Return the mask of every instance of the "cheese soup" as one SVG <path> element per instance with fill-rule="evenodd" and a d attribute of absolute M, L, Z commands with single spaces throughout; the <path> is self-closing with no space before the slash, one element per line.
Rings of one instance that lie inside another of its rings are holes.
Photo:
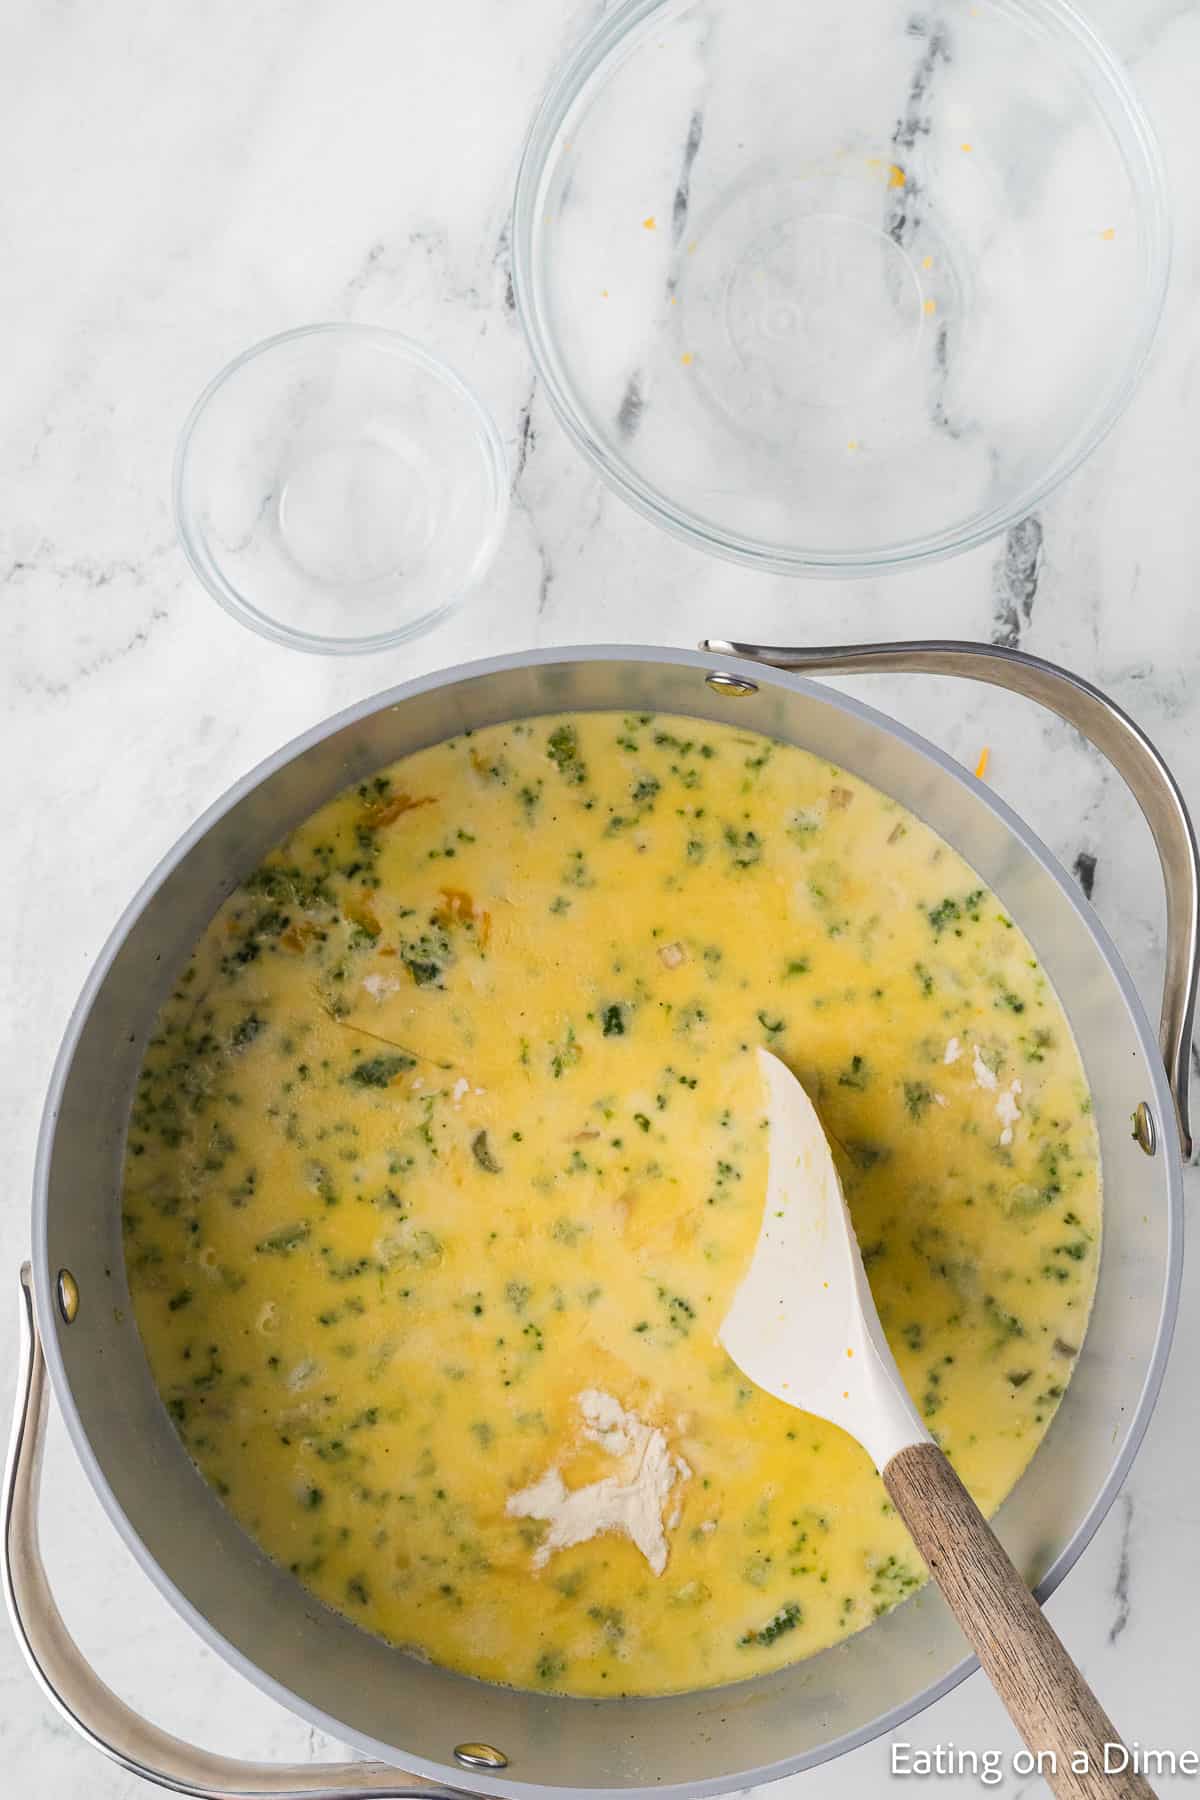
<path fill-rule="evenodd" d="M 809 1655 L 868 1625 L 920 1585 L 926 1573 L 866 1454 L 842 1432 L 756 1391 L 717 1345 L 718 1327 L 755 1246 L 765 1191 L 767 1132 L 755 1050 L 766 1044 L 801 1076 L 829 1132 L 884 1328 L 915 1403 L 982 1507 L 993 1512 L 1030 1459 L 1059 1405 L 1086 1327 L 1100 1249 L 1100 1166 L 1088 1092 L 1070 1027 L 1030 944 L 970 868 L 927 827 L 882 793 L 803 750 L 693 718 L 593 713 L 498 725 L 416 753 L 328 803 L 280 845 L 221 907 L 160 1013 L 129 1122 L 124 1188 L 125 1257 L 138 1324 L 157 1386 L 188 1452 L 251 1536 L 321 1600 L 373 1633 L 447 1667 L 494 1681 L 581 1695 L 651 1694 L 743 1679 Z"/>

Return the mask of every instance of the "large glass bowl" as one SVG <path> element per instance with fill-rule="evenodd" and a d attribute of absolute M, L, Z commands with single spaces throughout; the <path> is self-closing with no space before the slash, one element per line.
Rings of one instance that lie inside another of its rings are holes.
<path fill-rule="evenodd" d="M 802 0 L 627 0 L 570 59 L 537 112 L 520 170 L 514 209 L 514 281 L 520 312 L 547 392 L 567 429 L 609 482 L 645 514 L 704 547 L 777 571 L 813 574 L 864 573 L 940 556 L 977 544 L 1027 513 L 1094 448 L 1132 395 L 1161 311 L 1170 254 L 1163 176 L 1153 133 L 1115 59 L 1065 0 Z"/>

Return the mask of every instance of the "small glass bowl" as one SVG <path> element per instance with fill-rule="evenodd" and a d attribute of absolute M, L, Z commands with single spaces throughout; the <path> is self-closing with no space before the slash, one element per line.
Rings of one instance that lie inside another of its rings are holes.
<path fill-rule="evenodd" d="M 197 401 L 182 432 L 175 463 L 174 502 L 179 537 L 193 569 L 216 599 L 242 623 L 279 643 L 310 652 L 349 653 L 383 650 L 426 630 L 447 614 L 480 579 L 497 548 L 507 514 L 509 487 L 505 453 L 495 425 L 460 377 L 419 346 L 391 330 L 322 323 L 283 333 L 247 350 L 219 374 Z"/>
<path fill-rule="evenodd" d="M 1132 396 L 1162 308 L 1170 255 L 1164 179 L 1154 135 L 1118 63 L 1066 0 L 853 0 L 628 0 L 598 26 L 555 80 L 532 125 L 514 196 L 514 290 L 545 392 L 571 436 L 609 483 L 641 512 L 702 548 L 785 574 L 867 574 L 937 558 L 982 542 L 1029 512 L 1092 451 Z"/>

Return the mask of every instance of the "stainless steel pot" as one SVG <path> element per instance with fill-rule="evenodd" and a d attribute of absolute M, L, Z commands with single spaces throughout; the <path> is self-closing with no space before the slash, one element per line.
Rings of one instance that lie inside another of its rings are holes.
<path fill-rule="evenodd" d="M 1182 1157 L 1188 1153 L 1187 1074 L 1197 970 L 1198 851 L 1184 802 L 1168 770 L 1135 724 L 1083 680 L 1031 657 L 979 645 L 921 644 L 802 652 L 708 643 L 700 653 L 624 648 L 571 649 L 496 659 L 411 683 L 344 713 L 273 756 L 207 813 L 168 856 L 121 919 L 76 1008 L 53 1076 L 36 1163 L 32 1272 L 22 1272 L 26 1347 L 5 1495 L 4 1578 L 13 1621 L 36 1677 L 68 1720 L 126 1767 L 186 1795 L 399 1796 L 422 1793 L 700 1795 L 747 1787 L 819 1763 L 894 1727 L 958 1683 L 974 1666 L 936 1590 L 926 1590 L 858 1636 L 800 1665 L 732 1688 L 660 1699 L 593 1702 L 507 1691 L 421 1664 L 324 1609 L 245 1535 L 189 1461 L 154 1390 L 126 1291 L 119 1222 L 121 1153 L 131 1090 L 155 1012 L 216 906 L 276 841 L 334 793 L 394 758 L 471 727 L 563 709 L 652 709 L 736 722 L 809 748 L 889 792 L 948 840 L 998 894 L 1032 941 L 1072 1020 L 1094 1096 L 1107 1196 L 1103 1256 L 1093 1319 L 1068 1392 L 1043 1447 L 996 1520 L 1001 1538 L 1044 1598 L 1068 1572 L 1108 1509 L 1140 1444 L 1162 1378 L 1181 1282 Z M 1168 953 L 1160 1048 L 1117 952 L 1073 883 L 1013 811 L 938 750 L 877 712 L 779 667 L 812 671 L 919 670 L 967 676 L 1018 690 L 1067 718 L 1103 750 L 1132 787 L 1155 836 L 1168 892 Z M 240 1764 L 183 1744 L 137 1717 L 100 1683 L 63 1628 L 36 1548 L 37 1465 L 45 1406 L 43 1357 L 77 1451 L 107 1512 L 148 1575 L 211 1646 L 260 1687 L 311 1722 L 378 1759 L 370 1764 L 273 1768 Z"/>

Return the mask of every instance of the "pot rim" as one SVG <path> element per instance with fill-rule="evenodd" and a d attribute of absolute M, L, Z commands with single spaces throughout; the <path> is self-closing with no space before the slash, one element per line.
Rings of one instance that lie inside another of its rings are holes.
<path fill-rule="evenodd" d="M 508 670 L 586 662 L 666 662 L 704 672 L 727 671 L 751 682 L 809 696 L 893 737 L 923 755 L 991 812 L 1056 884 L 1094 941 L 1128 1009 L 1152 1086 L 1164 1162 L 1167 1210 L 1165 1276 L 1150 1362 L 1121 1450 L 1080 1525 L 1033 1590 L 1040 1603 L 1050 1597 L 1087 1548 L 1122 1487 L 1143 1440 L 1161 1387 L 1178 1314 L 1183 1256 L 1183 1163 L 1175 1109 L 1157 1039 L 1136 989 L 1110 935 L 1053 854 L 1013 808 L 935 744 L 887 714 L 819 681 L 740 658 L 662 646 L 598 644 L 518 651 L 461 664 L 412 679 L 355 703 L 299 734 L 256 764 L 204 810 L 149 873 L 112 928 L 72 1010 L 53 1067 L 39 1129 L 34 1169 L 32 1234 L 35 1301 L 50 1378 L 72 1445 L 103 1510 L 153 1586 L 223 1660 L 270 1698 L 330 1736 L 401 1770 L 468 1792 L 515 1800 L 584 1794 L 586 1785 L 567 1789 L 471 1771 L 463 1788 L 464 1771 L 405 1752 L 355 1730 L 292 1691 L 227 1640 L 177 1587 L 144 1545 L 104 1475 L 72 1393 L 61 1350 L 48 1251 L 49 1176 L 59 1108 L 80 1036 L 114 960 L 152 895 L 222 816 L 269 777 L 320 742 L 365 718 L 429 692 Z M 624 1800 L 670 1795 L 685 1800 L 758 1786 L 834 1759 L 892 1732 L 950 1692 L 979 1667 L 970 1653 L 936 1681 L 874 1720 L 803 1755 L 700 1783 L 632 1787 L 621 1790 Z M 571 1706 L 605 1704 L 562 1695 Z M 646 1695 L 631 1703 L 650 1707 L 657 1697 Z M 720 1694 L 718 1688 L 695 1690 L 696 1696 Z"/>

